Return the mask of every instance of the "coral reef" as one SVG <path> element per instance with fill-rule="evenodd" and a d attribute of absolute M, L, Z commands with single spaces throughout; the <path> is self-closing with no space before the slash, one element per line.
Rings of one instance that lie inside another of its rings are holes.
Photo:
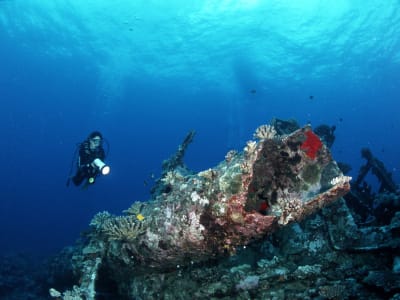
<path fill-rule="evenodd" d="M 23 257 L 2 257 L 0 265 L 0 299 L 49 299 L 49 294 L 57 299 L 253 299 L 400 299 L 400 233 L 399 191 L 361 192 L 362 186 L 355 186 L 341 199 L 334 201 L 335 187 L 348 185 L 348 178 L 338 174 L 336 162 L 328 159 L 329 153 L 322 146 L 314 160 L 300 146 L 306 137 L 303 133 L 310 128 L 292 132 L 293 136 L 275 136 L 271 142 L 260 140 L 250 152 L 233 152 L 219 166 L 194 174 L 183 174 L 182 165 L 165 173 L 177 174 L 168 180 L 169 190 L 155 195 L 150 202 L 136 202 L 124 212 L 126 216 L 115 216 L 103 211 L 94 216 L 90 224 L 91 229 L 75 247 L 69 247 L 45 265 L 34 268 L 28 265 Z M 201 245 L 213 237 L 212 245 L 219 245 L 218 241 L 231 242 L 222 249 L 215 247 L 211 257 L 199 255 L 191 243 Z M 248 224 L 249 216 L 274 218 L 273 225 L 259 235 L 257 220 L 253 228 Z M 274 180 L 254 179 L 271 173 L 284 183 L 280 187 Z M 262 163 L 264 168 L 287 167 L 284 172 L 262 170 Z M 257 214 L 258 201 L 268 208 L 261 214 Z M 267 144 L 269 149 L 282 150 L 290 155 L 262 150 Z M 372 214 L 368 221 L 358 216 L 366 211 Z M 364 203 L 368 209 L 349 201 L 349 197 L 358 199 L 358 203 Z M 244 200 L 254 202 L 255 208 L 242 204 Z M 164 266 L 158 255 L 167 254 Z M 211 224 L 221 231 L 211 232 Z M 244 176 L 251 183 L 243 185 Z M 287 168 L 291 162 L 298 167 Z M 162 247 L 159 253 L 150 251 Z M 324 206 L 326 199 L 333 204 Z M 254 237 L 251 241 L 241 235 Z M 120 233 L 130 229 L 134 233 Z M 285 146 L 289 145 L 293 155 Z M 317 203 L 324 207 L 319 210 Z"/>
<path fill-rule="evenodd" d="M 330 217 L 340 210 L 349 212 L 344 201 L 340 201 L 297 223 L 292 223 L 277 230 L 264 239 L 239 249 L 236 254 L 213 262 L 176 267 L 166 272 L 153 272 L 136 274 L 127 277 L 125 283 L 120 285 L 121 293 L 128 299 L 265 299 L 398 299 L 400 274 L 391 273 L 394 252 L 382 247 L 378 253 L 373 250 L 354 251 L 350 249 L 337 249 L 332 246 L 330 234 L 326 230 Z M 342 220 L 337 219 L 335 226 L 346 226 Z M 334 234 L 336 240 L 340 239 L 343 230 Z M 397 241 L 397 250 L 400 244 Z"/>
<path fill-rule="evenodd" d="M 127 290 L 139 276 L 148 276 L 197 265 L 234 254 L 239 249 L 270 234 L 275 230 L 292 222 L 299 221 L 338 199 L 350 190 L 350 178 L 343 175 L 332 158 L 329 150 L 319 139 L 308 126 L 278 137 L 275 129 L 269 125 L 260 126 L 255 135 L 260 141 L 250 141 L 242 153 L 230 153 L 227 158 L 217 166 L 196 174 L 184 171 L 182 157 L 185 149 L 192 140 L 193 132 L 187 136 L 170 163 L 164 163 L 164 171 L 158 183 L 159 187 L 153 190 L 153 197 L 151 201 L 135 204 L 127 210 L 128 216 L 111 216 L 104 212 L 96 216 L 91 223 L 92 228 L 87 244 L 83 249 L 81 256 L 76 256 L 74 262 L 77 272 L 81 272 L 81 287 L 75 287 L 74 291 L 86 299 L 95 299 L 94 283 L 100 270 L 106 270 L 107 276 L 118 284 L 119 290 Z M 255 287 L 265 288 L 258 277 L 243 278 L 232 286 L 236 289 L 247 293 Z M 260 205 L 267 208 L 262 214 L 259 210 Z"/>

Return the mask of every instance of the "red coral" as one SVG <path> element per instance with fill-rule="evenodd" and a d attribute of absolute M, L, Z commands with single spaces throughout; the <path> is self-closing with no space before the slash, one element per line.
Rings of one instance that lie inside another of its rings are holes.
<path fill-rule="evenodd" d="M 321 148 L 323 144 L 322 143 L 318 136 L 315 134 L 310 130 L 305 132 L 306 138 L 306 139 L 302 144 L 300 148 L 305 151 L 307 156 L 312 159 L 315 159 L 317 153 Z"/>

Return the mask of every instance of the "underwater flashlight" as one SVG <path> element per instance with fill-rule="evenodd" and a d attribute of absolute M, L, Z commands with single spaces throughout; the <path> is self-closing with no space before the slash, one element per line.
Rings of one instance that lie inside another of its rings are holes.
<path fill-rule="evenodd" d="M 93 161 L 94 166 L 96 166 L 100 171 L 102 175 L 108 175 L 110 172 L 110 167 L 104 163 L 101 159 L 97 158 Z"/>

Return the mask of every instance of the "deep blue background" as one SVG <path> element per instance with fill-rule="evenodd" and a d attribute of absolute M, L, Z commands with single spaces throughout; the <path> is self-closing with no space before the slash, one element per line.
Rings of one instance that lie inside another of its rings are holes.
<path fill-rule="evenodd" d="M 352 164 L 354 176 L 363 162 L 359 154 L 362 147 L 369 147 L 385 164 L 399 182 L 399 149 L 400 41 L 400 14 L 397 1 L 388 1 L 383 8 L 379 1 L 368 1 L 369 5 L 341 2 L 330 7 L 319 1 L 303 1 L 303 6 L 293 7 L 290 1 L 232 1 L 225 5 L 211 1 L 185 5 L 179 1 L 171 1 L 166 9 L 164 2 L 118 1 L 111 5 L 104 2 L 61 1 L 37 2 L 0 1 L 0 126 L 1 130 L 0 175 L 0 252 L 25 251 L 46 255 L 73 243 L 87 226 L 94 214 L 104 210 L 119 214 L 136 200 L 148 200 L 152 173 L 158 178 L 162 161 L 172 155 L 189 130 L 195 129 L 197 134 L 185 157 L 188 166 L 197 172 L 216 165 L 230 149 L 241 150 L 259 125 L 267 123 L 273 118 L 296 118 L 301 125 L 311 122 L 313 126 L 324 124 L 337 126 L 337 138 L 332 151 L 335 159 Z M 85 191 L 65 185 L 76 144 L 84 139 L 92 130 L 100 130 L 110 143 L 110 150 L 107 160 L 113 170 L 110 174 Z"/>

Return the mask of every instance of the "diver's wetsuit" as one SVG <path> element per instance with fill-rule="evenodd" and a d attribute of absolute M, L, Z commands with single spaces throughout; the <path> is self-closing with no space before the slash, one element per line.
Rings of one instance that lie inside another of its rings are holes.
<path fill-rule="evenodd" d="M 82 183 L 84 179 L 95 178 L 99 174 L 99 170 L 93 166 L 92 167 L 92 162 L 97 158 L 103 161 L 105 158 L 105 152 L 102 146 L 100 146 L 93 150 L 90 149 L 88 139 L 80 145 L 79 152 L 78 167 L 77 172 L 73 178 L 72 176 L 72 180 L 75 185 L 78 186 Z"/>

